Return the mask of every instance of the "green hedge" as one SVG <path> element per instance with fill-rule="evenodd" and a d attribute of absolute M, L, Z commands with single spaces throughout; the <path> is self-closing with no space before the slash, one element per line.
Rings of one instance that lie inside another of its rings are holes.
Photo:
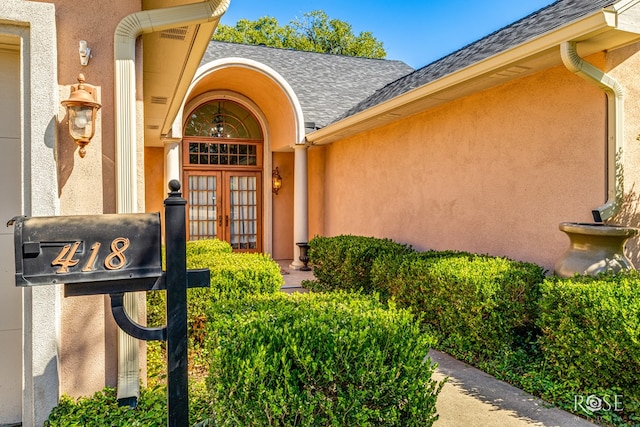
<path fill-rule="evenodd" d="M 186 245 L 187 255 L 192 256 L 203 254 L 211 255 L 218 253 L 232 253 L 232 249 L 231 245 L 227 242 L 222 240 L 216 239 L 203 239 L 199 240 L 187 241 Z"/>
<path fill-rule="evenodd" d="M 228 243 L 217 240 L 200 240 L 187 242 L 187 269 L 210 268 L 210 288 L 189 288 L 187 293 L 188 303 L 188 327 L 190 351 L 204 347 L 207 319 L 206 314 L 207 308 L 213 301 L 228 298 L 241 298 L 249 294 L 275 293 L 279 291 L 284 282 L 279 265 L 267 255 L 256 253 L 231 253 L 231 248 Z M 166 292 L 148 292 L 147 297 L 147 323 L 151 326 L 161 326 L 166 324 Z M 148 361 L 148 369 L 151 376 L 161 375 L 165 368 L 163 355 L 164 343 L 149 343 L 151 349 Z M 196 359 L 197 364 L 202 362 Z M 197 359 L 197 355 L 191 355 Z"/>
<path fill-rule="evenodd" d="M 385 257 L 378 259 L 373 270 L 373 282 L 382 287 L 383 281 L 390 295 L 401 307 L 410 307 L 420 313 L 421 317 L 439 336 L 440 348 L 466 358 L 481 358 L 498 353 L 506 347 L 512 346 L 534 333 L 539 286 L 544 278 L 542 268 L 537 265 L 514 261 L 504 258 L 477 255 L 459 252 L 441 252 L 431 251 L 401 257 Z"/>
<path fill-rule="evenodd" d="M 413 252 L 410 246 L 394 242 L 388 239 L 345 235 L 333 237 L 327 237 L 315 236 L 309 243 L 310 247 L 309 251 L 310 265 L 313 269 L 314 275 L 318 283 L 310 285 L 325 289 L 360 290 L 366 293 L 376 292 L 372 285 L 370 275 L 371 269 L 376 258 L 383 255 L 401 255 Z"/>
<path fill-rule="evenodd" d="M 268 255 L 257 253 L 219 253 L 215 256 L 204 254 L 188 255 L 187 260 L 188 268 L 196 269 L 203 268 L 209 268 L 211 272 L 211 287 L 209 292 L 213 298 L 218 299 L 243 297 L 248 294 L 273 293 L 278 291 L 284 283 L 279 265 Z"/>
<path fill-rule="evenodd" d="M 622 395 L 623 414 L 635 414 L 635 421 L 640 424 L 640 274 L 634 273 L 601 276 L 596 278 L 578 276 L 570 279 L 548 278 L 542 286 L 541 310 L 538 322 L 543 334 L 539 342 L 544 357 L 546 369 L 569 390 L 573 390 L 576 395 L 600 397 Z"/>
<path fill-rule="evenodd" d="M 228 243 L 216 239 L 191 241 L 187 242 L 187 269 L 194 269 L 210 268 L 210 288 L 188 289 L 189 307 L 189 320 L 205 312 L 203 301 L 209 299 L 236 298 L 255 293 L 276 293 L 284 283 L 279 265 L 267 255 L 256 253 L 231 253 L 231 248 Z M 148 296 L 147 312 L 148 324 L 156 326 L 164 325 L 165 320 L 165 292 L 150 292 Z"/>
<path fill-rule="evenodd" d="M 166 386 L 158 385 L 151 387 L 141 387 L 136 409 L 127 405 L 119 406 L 117 399 L 117 393 L 115 388 L 107 387 L 89 397 L 72 398 L 67 395 L 62 396 L 57 406 L 53 409 L 43 427 L 74 427 L 78 426 L 97 427 L 155 427 L 167 425 L 167 393 Z M 209 407 L 209 401 L 202 383 L 189 383 L 189 425 L 203 427 L 209 424 L 200 423 L 208 413 Z"/>
<path fill-rule="evenodd" d="M 431 426 L 435 418 L 435 402 L 442 385 L 431 380 L 433 367 L 426 355 L 433 340 L 422 333 L 409 312 L 392 307 L 387 310 L 376 298 L 336 291 L 328 294 L 256 295 L 240 300 L 227 300 L 216 303 L 209 312 L 208 353 L 210 357 L 208 385 L 211 395 L 216 426 Z"/>

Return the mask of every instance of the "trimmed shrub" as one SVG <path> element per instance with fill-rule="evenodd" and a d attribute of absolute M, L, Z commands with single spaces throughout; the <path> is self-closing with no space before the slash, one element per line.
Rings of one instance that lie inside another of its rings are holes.
<path fill-rule="evenodd" d="M 310 264 L 312 268 L 320 289 L 360 290 L 366 293 L 370 293 L 375 291 L 371 282 L 370 273 L 374 260 L 383 255 L 401 255 L 413 252 L 410 246 L 394 242 L 388 239 L 346 235 L 332 237 L 325 237 L 315 236 L 309 243 L 310 247 L 309 252 Z"/>
<path fill-rule="evenodd" d="M 222 240 L 216 239 L 203 239 L 197 240 L 187 241 L 186 245 L 186 249 L 188 256 L 193 256 L 202 254 L 206 254 L 211 255 L 219 253 L 232 253 L 232 249 L 231 245 L 227 242 Z"/>
<path fill-rule="evenodd" d="M 609 397 L 622 394 L 623 413 L 635 414 L 635 421 L 640 423 L 640 274 L 636 272 L 622 274 L 593 277 L 578 276 L 568 279 L 550 278 L 545 281 L 541 288 L 539 325 L 543 334 L 539 341 L 544 355 L 546 368 L 569 390 L 573 390 L 575 395 Z"/>
<path fill-rule="evenodd" d="M 187 269 L 194 269 L 210 268 L 210 288 L 193 288 L 188 290 L 189 308 L 189 319 L 192 320 L 195 316 L 202 315 L 205 311 L 204 302 L 210 299 L 236 298 L 255 293 L 276 293 L 284 283 L 279 265 L 267 255 L 255 253 L 232 253 L 225 248 L 231 248 L 227 243 L 217 240 L 199 240 L 187 242 Z M 149 325 L 160 326 L 165 323 L 165 292 L 150 292 L 147 299 L 147 315 Z"/>
<path fill-rule="evenodd" d="M 395 287 L 398 283 L 396 280 L 398 272 L 402 265 L 409 259 L 433 259 L 459 255 L 464 253 L 453 251 L 435 251 L 417 252 L 413 252 L 400 254 L 384 254 L 375 259 L 371 267 L 370 278 L 372 286 L 381 296 L 389 298 L 399 291 Z"/>
<path fill-rule="evenodd" d="M 192 288 L 187 291 L 188 304 L 187 308 L 190 365 L 202 366 L 203 362 L 200 356 L 204 347 L 207 320 L 206 311 L 213 301 L 228 298 L 240 298 L 250 294 L 277 293 L 284 283 L 279 265 L 267 255 L 255 253 L 231 253 L 227 251 L 228 244 L 217 240 L 200 240 L 187 243 L 187 269 L 210 268 L 210 288 Z M 148 292 L 147 297 L 147 323 L 151 326 L 162 326 L 166 324 L 166 292 Z M 150 343 L 148 347 L 156 352 L 150 355 L 149 373 L 150 377 L 160 377 L 165 368 L 163 363 L 165 343 Z"/>
<path fill-rule="evenodd" d="M 219 253 L 214 256 L 204 253 L 192 255 L 188 253 L 187 262 L 188 268 L 194 269 L 209 268 L 211 273 L 211 287 L 209 291 L 213 299 L 238 298 L 249 294 L 276 293 L 284 283 L 279 265 L 268 255 L 257 253 Z"/>
<path fill-rule="evenodd" d="M 421 332 L 418 324 L 407 311 L 391 307 L 387 310 L 376 298 L 342 292 L 324 294 L 256 295 L 240 300 L 227 300 L 216 303 L 209 312 L 208 352 L 210 356 L 208 387 L 211 393 L 215 426 L 431 426 L 436 419 L 435 402 L 442 385 L 430 379 L 434 368 L 426 355 L 433 340 Z"/>
<path fill-rule="evenodd" d="M 151 387 L 141 387 L 137 407 L 119 406 L 117 399 L 117 393 L 115 388 L 107 387 L 89 397 L 72 398 L 67 395 L 62 396 L 57 406 L 53 409 L 43 426 L 47 427 L 94 426 L 125 427 L 153 427 L 167 425 L 167 391 L 165 386 L 158 385 Z M 189 383 L 189 425 L 196 425 L 195 423 L 202 420 L 208 409 L 208 400 L 202 383 Z"/>
<path fill-rule="evenodd" d="M 410 254 L 401 258 L 391 257 L 381 258 L 374 271 L 374 282 L 385 283 L 386 290 L 401 307 L 412 307 L 439 337 L 439 347 L 467 360 L 488 357 L 535 334 L 536 302 L 539 295 L 539 286 L 544 278 L 543 269 L 537 265 L 514 261 L 504 258 L 477 255 L 460 252 L 431 252 Z"/>

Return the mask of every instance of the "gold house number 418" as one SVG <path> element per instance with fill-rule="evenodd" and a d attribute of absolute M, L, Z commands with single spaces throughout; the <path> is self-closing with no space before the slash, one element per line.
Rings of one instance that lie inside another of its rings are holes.
<path fill-rule="evenodd" d="M 129 248 L 130 242 L 128 238 L 118 237 L 111 242 L 111 251 L 104 260 L 104 265 L 107 270 L 117 270 L 123 268 L 126 263 L 126 258 L 124 252 Z M 56 272 L 57 274 L 68 273 L 70 267 L 76 266 L 81 261 L 74 258 L 81 242 L 77 241 L 72 244 L 67 244 L 61 249 L 56 258 L 52 261 L 51 266 L 61 266 Z M 81 271 L 88 272 L 95 270 L 95 263 L 101 243 L 97 242 L 92 245 L 88 258 Z"/>

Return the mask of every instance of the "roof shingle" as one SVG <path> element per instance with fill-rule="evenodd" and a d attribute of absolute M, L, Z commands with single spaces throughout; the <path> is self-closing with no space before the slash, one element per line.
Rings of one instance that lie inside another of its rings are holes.
<path fill-rule="evenodd" d="M 335 121 L 351 116 L 431 82 L 521 44 L 578 19 L 616 3 L 616 0 L 560 0 L 531 14 L 495 32 L 395 81 L 388 84 L 344 113 Z"/>
<path fill-rule="evenodd" d="M 308 52 L 224 42 L 212 41 L 203 57 L 202 64 L 226 57 L 239 57 L 254 60 L 268 66 L 278 72 L 289 84 L 295 92 L 302 107 L 305 122 L 314 122 L 317 128 L 324 127 L 347 110 L 372 94 L 381 87 L 413 71 L 413 68 L 400 61 L 374 59 Z"/>

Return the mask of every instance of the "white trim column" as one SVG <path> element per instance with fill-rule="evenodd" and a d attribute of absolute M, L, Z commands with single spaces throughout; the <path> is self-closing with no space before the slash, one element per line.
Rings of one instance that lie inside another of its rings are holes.
<path fill-rule="evenodd" d="M 305 265 L 299 259 L 300 253 L 300 249 L 296 244 L 302 242 L 308 242 L 308 146 L 305 144 L 296 144 L 294 147 L 294 205 L 293 234 L 294 238 L 293 245 L 293 249 L 294 258 L 290 266 L 293 269 L 299 269 Z"/>
<path fill-rule="evenodd" d="M 164 177 L 164 188 L 167 193 L 168 191 L 168 184 L 170 180 L 174 179 L 182 181 L 180 173 L 180 157 L 181 139 L 177 138 L 163 138 L 164 146 L 164 156 L 165 160 Z M 185 187 L 183 182 L 182 188 Z"/>

